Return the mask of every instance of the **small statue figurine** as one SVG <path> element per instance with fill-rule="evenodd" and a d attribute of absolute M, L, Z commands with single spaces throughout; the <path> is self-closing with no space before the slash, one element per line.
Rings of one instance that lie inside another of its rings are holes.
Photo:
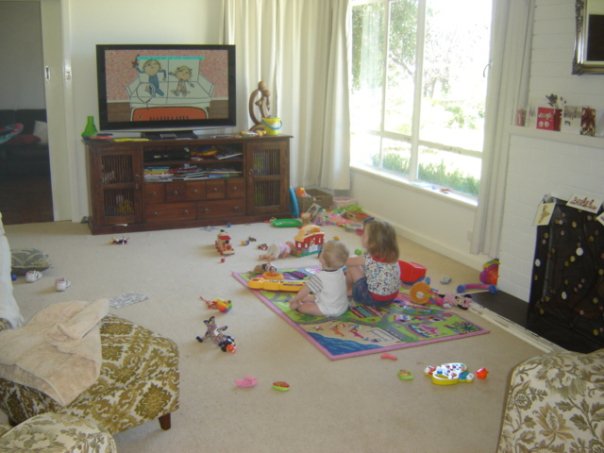
<path fill-rule="evenodd" d="M 205 335 L 203 337 L 197 336 L 196 338 L 200 343 L 209 338 L 224 352 L 229 352 L 233 353 L 236 352 L 236 346 L 234 338 L 223 333 L 228 327 L 228 326 L 217 327 L 215 320 L 215 316 L 211 316 L 210 318 L 203 321 L 207 328 Z"/>
<path fill-rule="evenodd" d="M 262 118 L 268 117 L 270 114 L 270 92 L 263 81 L 260 81 L 256 90 L 253 91 L 250 96 L 248 105 L 250 117 L 254 124 L 249 130 L 253 132 L 264 131 L 264 127 L 262 123 Z"/>

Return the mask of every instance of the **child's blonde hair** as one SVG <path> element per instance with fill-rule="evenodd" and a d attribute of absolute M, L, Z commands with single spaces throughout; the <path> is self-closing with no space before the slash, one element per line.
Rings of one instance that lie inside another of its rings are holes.
<path fill-rule="evenodd" d="M 349 252 L 345 245 L 338 241 L 334 240 L 330 240 L 325 243 L 321 251 L 321 255 L 325 263 L 327 269 L 338 269 L 345 265 L 347 260 L 349 256 Z"/>
<path fill-rule="evenodd" d="M 399 256 L 399 252 L 396 234 L 393 227 L 388 223 L 384 221 L 374 219 L 369 221 L 365 225 L 367 244 L 367 251 L 371 256 L 376 257 L 387 262 L 394 262 L 398 260 Z"/>

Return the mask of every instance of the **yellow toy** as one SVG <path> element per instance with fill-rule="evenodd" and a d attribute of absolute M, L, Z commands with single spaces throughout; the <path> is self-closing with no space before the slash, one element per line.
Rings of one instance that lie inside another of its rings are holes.
<path fill-rule="evenodd" d="M 272 279 L 266 279 L 262 277 L 256 277 L 248 281 L 248 286 L 250 289 L 271 291 L 298 292 L 304 286 L 304 281 L 294 280 Z"/>

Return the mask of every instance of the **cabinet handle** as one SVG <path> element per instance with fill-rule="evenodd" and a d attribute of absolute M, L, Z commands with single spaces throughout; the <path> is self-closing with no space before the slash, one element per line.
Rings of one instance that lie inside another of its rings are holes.
<path fill-rule="evenodd" d="M 177 190 L 173 190 L 173 195 L 178 195 L 179 193 L 179 191 Z"/>
<path fill-rule="evenodd" d="M 185 209 L 184 212 L 185 215 L 188 215 L 189 214 L 189 210 L 187 209 Z"/>
<path fill-rule="evenodd" d="M 154 211 L 153 214 L 154 216 L 158 216 L 159 215 L 157 211 Z"/>
<path fill-rule="evenodd" d="M 218 187 L 213 187 L 213 191 L 216 192 L 219 190 Z"/>
<path fill-rule="evenodd" d="M 240 206 L 234 206 L 233 209 L 233 211 L 238 212 L 241 210 Z"/>
<path fill-rule="evenodd" d="M 194 188 L 196 189 L 193 189 L 193 193 L 198 193 L 198 189 Z"/>

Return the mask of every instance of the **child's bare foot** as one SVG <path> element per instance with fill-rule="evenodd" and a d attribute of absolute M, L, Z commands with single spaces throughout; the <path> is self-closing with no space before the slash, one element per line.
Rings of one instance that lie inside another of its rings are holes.
<path fill-rule="evenodd" d="M 301 304 L 301 302 L 299 301 L 291 300 L 289 303 L 290 310 L 291 309 L 296 311 Z"/>

